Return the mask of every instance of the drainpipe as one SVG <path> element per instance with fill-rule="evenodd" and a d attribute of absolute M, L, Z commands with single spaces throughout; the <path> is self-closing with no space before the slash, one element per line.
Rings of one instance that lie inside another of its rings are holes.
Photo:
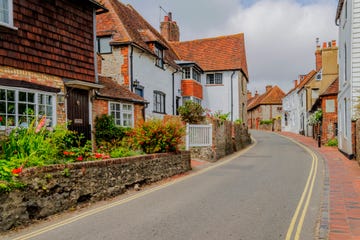
<path fill-rule="evenodd" d="M 234 70 L 231 76 L 231 122 L 233 122 L 233 76 L 235 75 L 235 71 Z"/>
<path fill-rule="evenodd" d="M 131 92 L 134 92 L 133 85 L 133 80 L 134 82 L 133 75 L 133 47 L 134 46 L 130 45 L 131 49 L 130 54 L 130 82 Z"/>
<path fill-rule="evenodd" d="M 175 77 L 174 77 L 177 72 L 179 72 L 179 69 L 176 69 L 176 71 L 172 72 L 172 103 L 173 115 L 175 115 L 175 98 L 174 100 L 175 96 Z"/>
<path fill-rule="evenodd" d="M 95 73 L 94 71 L 95 77 L 95 83 L 98 83 L 98 72 L 97 55 L 97 46 L 96 48 L 97 43 L 96 28 L 96 11 L 94 8 L 93 13 L 93 36 L 94 52 L 94 67 Z"/>

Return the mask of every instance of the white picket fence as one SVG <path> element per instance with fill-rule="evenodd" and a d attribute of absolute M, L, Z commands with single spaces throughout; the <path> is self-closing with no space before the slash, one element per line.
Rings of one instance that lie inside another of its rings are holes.
<path fill-rule="evenodd" d="M 186 150 L 189 150 L 190 147 L 195 147 L 212 146 L 212 126 L 211 124 L 207 125 L 203 125 L 187 124 L 186 127 Z"/>

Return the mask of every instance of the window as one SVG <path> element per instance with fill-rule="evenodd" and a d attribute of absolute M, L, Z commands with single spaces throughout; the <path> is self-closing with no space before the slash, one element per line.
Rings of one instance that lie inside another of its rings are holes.
<path fill-rule="evenodd" d="M 144 87 L 142 86 L 136 86 L 135 89 L 135 94 L 140 95 L 138 96 L 144 97 Z"/>
<path fill-rule="evenodd" d="M 206 77 L 206 84 L 223 84 L 222 79 L 222 73 L 216 73 L 214 74 L 207 74 Z"/>
<path fill-rule="evenodd" d="M 326 105 L 325 110 L 327 113 L 334 113 L 335 111 L 335 100 L 331 99 L 327 99 L 329 100 L 326 100 L 325 105 Z"/>
<path fill-rule="evenodd" d="M 163 58 L 164 54 L 163 53 L 163 48 L 162 50 L 159 46 L 155 46 L 155 53 L 157 57 L 156 62 L 156 66 L 161 67 L 159 68 L 163 68 L 164 64 Z"/>
<path fill-rule="evenodd" d="M 133 127 L 134 119 L 134 113 L 133 109 L 134 109 L 133 105 L 131 104 L 120 103 L 110 102 L 110 115 L 114 118 L 115 124 L 120 126 L 127 127 Z"/>
<path fill-rule="evenodd" d="M 201 82 L 201 78 L 200 74 L 197 70 L 193 69 L 192 68 L 193 78 L 193 79 L 197 81 L 197 82 Z"/>
<path fill-rule="evenodd" d="M 316 75 L 316 81 L 321 81 L 322 79 L 322 70 L 320 70 Z"/>
<path fill-rule="evenodd" d="M 312 89 L 312 97 L 313 99 L 317 99 L 319 96 L 319 89 Z"/>
<path fill-rule="evenodd" d="M 42 116 L 45 115 L 48 121 L 47 124 L 49 126 L 54 126 L 53 116 L 55 112 L 54 110 L 55 98 L 54 94 L 50 94 L 39 92 L 31 91 L 0 88 L 0 128 L 9 127 L 27 127 L 33 120 L 38 119 Z"/>
<path fill-rule="evenodd" d="M 104 37 L 98 37 L 97 40 L 97 52 L 100 53 L 111 53 L 112 51 L 111 44 L 110 46 L 110 41 L 112 40 L 111 36 L 108 36 Z"/>
<path fill-rule="evenodd" d="M 191 74 L 190 69 L 191 68 L 187 67 L 185 69 L 184 67 L 183 75 L 183 79 L 190 79 L 191 78 Z"/>
<path fill-rule="evenodd" d="M 12 0 L 0 0 L 0 24 L 6 25 L 9 26 L 13 26 L 13 13 L 12 4 Z"/>
<path fill-rule="evenodd" d="M 165 96 L 167 96 L 163 93 L 158 91 L 154 91 L 153 102 L 154 102 L 153 109 L 154 112 L 161 113 L 165 114 Z"/>
<path fill-rule="evenodd" d="M 183 101 L 182 99 L 183 105 L 184 105 L 186 101 L 192 101 L 201 105 L 201 99 L 191 96 L 192 97 L 183 97 Z"/>

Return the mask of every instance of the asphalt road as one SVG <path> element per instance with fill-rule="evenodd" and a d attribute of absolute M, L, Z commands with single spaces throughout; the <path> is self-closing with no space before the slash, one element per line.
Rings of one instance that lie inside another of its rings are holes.
<path fill-rule="evenodd" d="M 88 213 L 82 212 L 77 219 L 64 220 L 53 225 L 48 222 L 46 228 L 38 228 L 32 237 L 24 235 L 27 231 L 19 232 L 18 239 L 69 240 L 93 240 L 103 239 L 140 240 L 144 239 L 165 240 L 191 239 L 198 240 L 233 240 L 266 240 L 285 239 L 298 205 L 308 181 L 310 171 L 314 168 L 313 159 L 306 150 L 289 140 L 272 133 L 252 132 L 253 137 L 257 140 L 256 145 L 247 151 L 233 158 L 221 161 L 219 165 L 163 187 L 158 187 L 147 192 L 144 191 L 130 198 Z M 304 197 L 303 207 L 299 208 L 299 218 L 294 220 L 293 229 L 287 239 L 294 239 L 296 228 L 301 225 L 299 239 L 312 240 L 316 230 L 322 187 L 322 161 L 318 159 L 319 165 L 313 176 L 317 175 L 311 193 Z M 304 214 L 303 224 L 298 219 Z M 304 203 L 309 195 L 308 207 Z"/>

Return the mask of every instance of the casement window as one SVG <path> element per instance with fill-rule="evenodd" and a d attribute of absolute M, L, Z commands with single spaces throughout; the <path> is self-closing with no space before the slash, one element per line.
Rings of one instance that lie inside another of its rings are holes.
<path fill-rule="evenodd" d="M 153 111 L 157 113 L 160 113 L 165 114 L 165 99 L 166 95 L 162 92 L 158 91 L 154 91 L 153 100 Z"/>
<path fill-rule="evenodd" d="M 0 25 L 11 26 L 13 26 L 13 1 L 11 0 L 0 0 Z"/>
<path fill-rule="evenodd" d="M 103 37 L 97 37 L 97 52 L 101 54 L 107 53 L 111 53 L 112 52 L 112 48 L 110 44 L 111 39 L 112 40 L 111 36 L 107 36 Z"/>
<path fill-rule="evenodd" d="M 186 67 L 184 68 L 183 69 L 183 79 L 190 79 L 191 77 L 191 71 L 190 67 Z"/>
<path fill-rule="evenodd" d="M 157 56 L 156 60 L 156 64 L 155 62 L 156 66 L 157 66 L 161 68 L 165 67 L 164 66 L 164 54 L 163 50 L 160 46 L 156 45 L 155 46 L 155 55 Z"/>
<path fill-rule="evenodd" d="M 132 104 L 118 103 L 114 102 L 110 102 L 110 115 L 114 118 L 115 124 L 120 126 L 127 127 L 133 127 L 134 125 L 134 107 Z"/>
<path fill-rule="evenodd" d="M 183 97 L 183 101 L 182 99 L 183 105 L 185 105 L 185 102 L 188 101 L 192 101 L 201 105 L 201 99 L 191 96 L 192 97 Z"/>
<path fill-rule="evenodd" d="M 197 81 L 197 82 L 201 82 L 201 76 L 199 72 L 197 70 L 193 69 L 192 68 L 193 78 L 193 79 Z"/>
<path fill-rule="evenodd" d="M 319 89 L 315 88 L 311 90 L 312 97 L 313 99 L 317 99 L 319 96 Z"/>
<path fill-rule="evenodd" d="M 34 120 L 39 118 L 45 115 L 47 120 L 47 126 L 54 126 L 55 122 L 54 120 L 55 108 L 55 94 L 51 94 L 43 92 L 9 89 L 4 88 L 0 88 L 0 128 L 11 127 L 28 127 Z"/>
<path fill-rule="evenodd" d="M 223 84 L 222 75 L 222 73 L 214 73 L 212 74 L 207 74 L 206 77 L 206 84 Z"/>

